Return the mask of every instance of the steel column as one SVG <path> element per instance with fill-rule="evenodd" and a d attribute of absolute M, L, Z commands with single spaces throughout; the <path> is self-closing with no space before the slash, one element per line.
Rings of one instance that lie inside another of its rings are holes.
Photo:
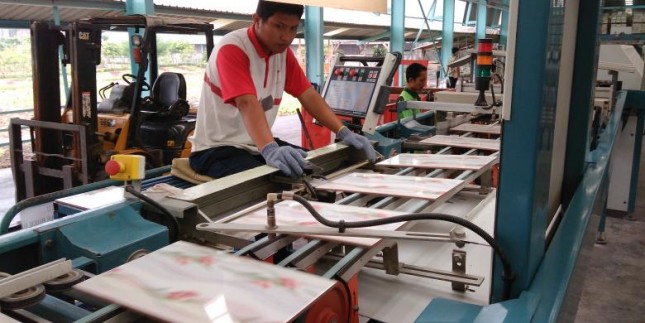
<path fill-rule="evenodd" d="M 397 51 L 403 53 L 404 47 L 404 41 L 405 13 L 405 0 L 391 0 L 391 23 L 390 48 L 390 52 L 394 52 Z"/>
<path fill-rule="evenodd" d="M 155 11 L 154 4 L 153 0 L 126 0 L 126 14 L 135 14 L 150 15 L 154 15 Z"/>
<path fill-rule="evenodd" d="M 305 6 L 305 35 L 306 57 L 306 75 L 310 82 L 315 83 L 320 87 L 322 87 L 324 82 L 324 73 L 323 69 L 324 63 L 324 50 L 323 39 L 324 29 L 323 10 L 321 7 Z"/>
<path fill-rule="evenodd" d="M 546 223 L 546 208 L 549 184 L 548 177 L 542 174 L 550 174 L 550 160 L 552 148 L 553 117 L 549 115 L 555 108 L 555 99 L 552 108 L 545 93 L 557 93 L 557 73 L 559 61 L 548 60 L 547 45 L 549 41 L 550 1 L 517 1 L 518 10 L 516 33 L 523 36 L 516 39 L 514 60 L 523 64 L 516 64 L 513 71 L 512 93 L 514 94 L 510 103 L 513 109 L 511 119 L 503 124 L 502 137 L 501 164 L 495 232 L 495 236 L 511 260 L 516 275 L 511 297 L 516 297 L 520 291 L 527 289 L 544 255 Z M 492 301 L 499 301 L 503 286 L 501 264 L 496 260 L 494 264 Z M 552 78 L 555 73 L 555 82 Z M 556 89 L 552 88 L 554 82 Z"/>
<path fill-rule="evenodd" d="M 126 0 L 126 14 L 129 15 L 135 14 L 148 15 L 154 15 L 155 13 L 154 3 L 153 0 Z M 132 75 L 137 75 L 138 71 L 138 67 L 137 63 L 135 63 L 132 55 L 130 55 L 131 71 Z M 134 28 L 128 28 L 129 40 L 135 33 Z M 130 53 L 132 53 L 133 47 L 130 41 L 128 41 L 130 50 Z M 149 71 L 146 75 L 146 79 L 150 80 Z"/>
<path fill-rule="evenodd" d="M 404 53 L 404 44 L 405 22 L 405 0 L 391 0 L 391 8 L 390 45 L 389 52 L 397 52 Z M 403 84 L 403 67 L 399 65 L 398 70 L 398 84 L 401 85 Z"/>
<path fill-rule="evenodd" d="M 486 0 L 479 0 L 477 3 L 476 29 L 476 38 L 479 39 L 486 38 L 487 5 Z"/>
<path fill-rule="evenodd" d="M 441 60 L 441 66 L 447 66 L 452 54 L 454 27 L 454 12 L 455 0 L 444 0 L 443 7 L 443 24 L 442 37 Z M 447 71 L 442 71 L 441 78 L 445 78 Z"/>

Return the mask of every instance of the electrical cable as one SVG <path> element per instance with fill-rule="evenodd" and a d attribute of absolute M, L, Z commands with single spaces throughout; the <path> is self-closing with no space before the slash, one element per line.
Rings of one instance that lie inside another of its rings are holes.
<path fill-rule="evenodd" d="M 315 189 L 309 181 L 304 178 L 303 177 L 302 181 L 309 192 L 314 200 L 318 200 L 317 193 Z"/>
<path fill-rule="evenodd" d="M 494 89 L 493 83 L 491 81 L 490 87 L 492 99 L 493 102 L 490 105 L 486 106 L 482 106 L 480 107 L 484 110 L 489 110 L 495 107 L 495 106 L 499 106 L 501 105 L 500 103 L 496 101 Z"/>
<path fill-rule="evenodd" d="M 170 224 L 170 242 L 174 242 L 178 240 L 180 233 L 180 226 L 178 221 L 166 208 L 156 201 L 138 191 L 131 185 L 126 185 L 125 190 L 139 199 L 145 202 L 158 210 L 169 220 Z"/>
<path fill-rule="evenodd" d="M 515 274 L 512 270 L 510 261 L 497 241 L 484 230 L 466 219 L 446 214 L 436 213 L 428 213 L 406 214 L 380 219 L 346 222 L 344 220 L 336 221 L 332 221 L 320 215 L 310 203 L 303 197 L 296 195 L 290 195 L 287 199 L 292 199 L 301 204 L 308 210 L 317 221 L 326 226 L 336 228 L 342 233 L 348 228 L 358 228 L 375 226 L 394 223 L 418 220 L 437 220 L 449 222 L 457 224 L 467 228 L 481 237 L 488 243 L 500 259 L 503 267 L 502 278 L 504 282 L 504 287 L 502 295 L 502 300 L 506 300 L 510 298 L 512 284 L 515 278 Z M 278 200 L 283 199 L 283 194 L 278 192 L 277 196 Z"/>
<path fill-rule="evenodd" d="M 493 75 L 493 76 L 497 76 L 498 81 L 499 80 L 501 87 L 501 93 L 499 94 L 503 94 L 504 92 L 504 82 L 503 77 L 496 73 L 494 74 Z"/>

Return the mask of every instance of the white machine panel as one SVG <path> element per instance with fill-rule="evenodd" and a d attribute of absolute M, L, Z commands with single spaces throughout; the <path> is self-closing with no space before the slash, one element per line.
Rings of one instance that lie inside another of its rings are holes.
<path fill-rule="evenodd" d="M 628 211 L 633 159 L 635 140 L 636 124 L 637 120 L 636 116 L 630 116 L 624 128 L 619 130 L 618 136 L 616 140 L 612 154 L 610 181 L 607 204 L 607 209 L 625 212 Z"/>

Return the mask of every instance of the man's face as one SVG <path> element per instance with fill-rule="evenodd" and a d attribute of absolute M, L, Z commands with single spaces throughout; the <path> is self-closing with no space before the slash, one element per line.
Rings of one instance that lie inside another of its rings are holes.
<path fill-rule="evenodd" d="M 262 21 L 260 17 L 256 15 L 253 16 L 253 20 L 255 25 L 255 32 L 261 44 L 267 52 L 276 53 L 283 53 L 291 44 L 296 35 L 300 19 L 295 15 L 290 15 L 282 13 L 275 13 L 265 21 Z"/>
<path fill-rule="evenodd" d="M 409 80 L 408 84 L 408 88 L 414 91 L 418 91 L 422 90 L 425 86 L 427 82 L 427 78 L 426 71 L 423 71 L 421 75 L 415 78 Z"/>

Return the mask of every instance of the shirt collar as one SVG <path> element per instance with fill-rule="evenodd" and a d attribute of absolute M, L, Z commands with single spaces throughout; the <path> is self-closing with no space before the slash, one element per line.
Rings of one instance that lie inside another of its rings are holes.
<path fill-rule="evenodd" d="M 247 34 L 256 51 L 261 58 L 266 58 L 270 56 L 271 54 L 266 52 L 260 43 L 255 32 L 254 28 L 254 24 L 252 24 L 247 30 Z"/>

